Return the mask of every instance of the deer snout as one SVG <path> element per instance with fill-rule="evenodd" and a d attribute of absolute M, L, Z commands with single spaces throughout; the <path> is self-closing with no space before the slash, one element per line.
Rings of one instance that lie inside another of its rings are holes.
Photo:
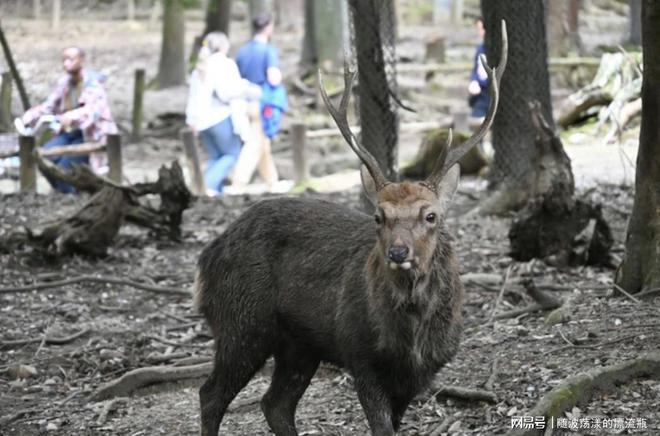
<path fill-rule="evenodd" d="M 388 251 L 388 256 L 390 260 L 398 264 L 401 264 L 405 262 L 407 258 L 410 251 L 408 247 L 404 245 L 392 245 Z"/>

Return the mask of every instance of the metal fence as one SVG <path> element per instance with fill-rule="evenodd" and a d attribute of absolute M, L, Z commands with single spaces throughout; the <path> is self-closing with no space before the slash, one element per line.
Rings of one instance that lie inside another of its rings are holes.
<path fill-rule="evenodd" d="M 361 139 L 363 144 L 376 158 L 387 176 L 394 178 L 398 172 L 397 163 L 398 119 L 396 98 L 397 92 L 396 67 L 396 23 L 395 2 L 391 0 L 349 0 L 351 23 L 351 38 L 353 45 L 353 52 L 358 70 L 358 111 L 361 128 Z"/>

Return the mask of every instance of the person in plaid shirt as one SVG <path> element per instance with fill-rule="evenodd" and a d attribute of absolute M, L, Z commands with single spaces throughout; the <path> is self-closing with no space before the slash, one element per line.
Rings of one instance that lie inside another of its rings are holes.
<path fill-rule="evenodd" d="M 102 85 L 102 80 L 99 74 L 84 68 L 85 54 L 80 47 L 68 47 L 63 52 L 63 67 L 66 73 L 58 82 L 56 88 L 45 102 L 30 109 L 23 115 L 22 122 L 27 126 L 34 126 L 42 115 L 55 115 L 58 123 L 53 123 L 54 135 L 43 147 L 48 148 L 91 142 L 105 142 L 106 135 L 117 133 L 117 127 L 112 117 L 106 93 Z M 75 164 L 89 164 L 98 172 L 102 172 L 105 162 L 105 153 L 88 156 L 63 156 L 50 159 L 63 169 L 69 169 Z M 48 179 L 55 190 L 67 193 L 75 191 L 73 187 L 59 180 Z"/>

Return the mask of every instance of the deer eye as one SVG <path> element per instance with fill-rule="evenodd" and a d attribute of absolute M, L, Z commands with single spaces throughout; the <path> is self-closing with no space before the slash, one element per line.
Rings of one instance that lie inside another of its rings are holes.
<path fill-rule="evenodd" d="M 374 217 L 375 222 L 378 226 L 379 225 L 382 223 L 382 219 L 380 215 L 381 214 L 376 214 Z"/>
<path fill-rule="evenodd" d="M 425 220 L 430 223 L 435 223 L 436 221 L 436 214 L 434 213 L 430 213 L 426 215 Z"/>

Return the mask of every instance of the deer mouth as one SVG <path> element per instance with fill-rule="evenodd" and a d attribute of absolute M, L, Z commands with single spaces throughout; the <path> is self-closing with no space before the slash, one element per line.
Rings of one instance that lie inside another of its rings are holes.
<path fill-rule="evenodd" d="M 412 269 L 416 266 L 416 263 L 414 259 L 410 259 L 403 262 L 399 263 L 393 261 L 389 261 L 389 267 L 393 270 L 399 270 L 408 271 Z"/>

